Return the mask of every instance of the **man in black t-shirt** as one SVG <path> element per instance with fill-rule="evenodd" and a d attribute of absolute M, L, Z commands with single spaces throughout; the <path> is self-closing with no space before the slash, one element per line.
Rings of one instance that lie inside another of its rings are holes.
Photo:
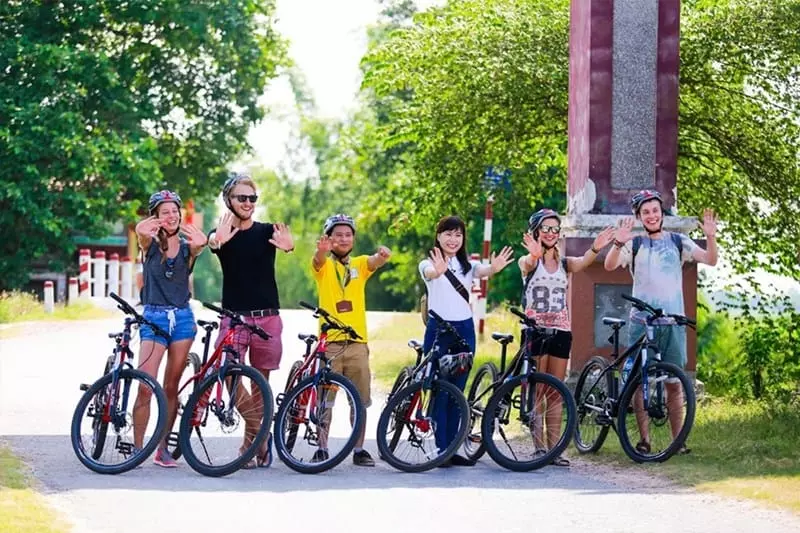
<path fill-rule="evenodd" d="M 223 274 L 222 307 L 241 314 L 246 322 L 258 325 L 271 336 L 269 340 L 265 340 L 242 329 L 235 334 L 234 347 L 242 357 L 249 351 L 249 363 L 268 379 L 271 371 L 278 369 L 282 353 L 281 335 L 282 323 L 279 314 L 279 300 L 274 268 L 276 248 L 288 253 L 294 250 L 293 239 L 288 227 L 283 224 L 261 223 L 251 219 L 257 199 L 255 184 L 249 176 L 242 174 L 234 174 L 223 185 L 223 198 L 229 210 L 222 218 L 218 227 L 209 233 L 209 248 L 219 258 Z M 271 459 L 271 435 L 267 447 L 257 456 L 256 465 L 269 466 Z M 221 342 L 230 327 L 229 320 L 225 319 L 221 324 L 217 345 Z"/>

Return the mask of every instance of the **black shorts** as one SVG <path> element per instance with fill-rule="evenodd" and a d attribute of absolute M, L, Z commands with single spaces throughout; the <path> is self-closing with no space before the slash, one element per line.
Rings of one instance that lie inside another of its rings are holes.
<path fill-rule="evenodd" d="M 564 359 L 569 359 L 572 341 L 572 332 L 563 330 L 549 330 L 549 334 L 541 335 L 534 334 L 530 329 L 525 332 L 527 340 L 527 348 L 533 356 L 546 355 Z"/>

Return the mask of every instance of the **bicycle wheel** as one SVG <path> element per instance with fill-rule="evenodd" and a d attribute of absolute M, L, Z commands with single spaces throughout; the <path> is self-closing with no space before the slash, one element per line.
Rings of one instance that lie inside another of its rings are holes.
<path fill-rule="evenodd" d="M 413 367 L 407 366 L 402 368 L 394 382 L 391 390 L 387 398 L 387 403 L 392 397 L 396 393 L 411 383 L 412 377 Z M 394 449 L 399 441 L 402 433 L 402 426 L 397 424 L 393 417 L 389 422 L 388 431 L 392 433 L 389 444 L 390 449 Z M 379 457 L 383 458 L 379 451 Z"/>
<path fill-rule="evenodd" d="M 199 372 L 201 367 L 201 360 L 198 354 L 191 352 L 187 354 L 186 366 L 180 382 L 183 383 L 190 378 Z M 169 432 L 167 439 L 167 448 L 174 460 L 178 460 L 182 455 L 178 432 Z M 180 419 L 189 396 L 196 388 L 198 382 L 197 380 L 192 383 L 191 389 L 187 388 L 178 396 L 178 404 L 177 419 Z"/>
<path fill-rule="evenodd" d="M 695 393 L 688 377 L 680 368 L 670 363 L 660 361 L 649 363 L 646 371 L 648 403 L 644 405 L 644 395 L 641 372 L 636 372 L 630 376 L 630 385 L 624 390 L 620 400 L 617 424 L 621 446 L 627 455 L 635 462 L 663 462 L 677 452 L 684 443 L 693 425 L 696 405 Z"/>
<path fill-rule="evenodd" d="M 290 369 L 283 395 L 280 396 L 279 403 L 280 405 L 285 398 L 285 396 L 299 381 L 300 377 L 298 373 L 303 363 L 302 361 L 295 361 Z M 286 430 L 287 434 L 286 439 L 286 448 L 291 452 L 294 446 L 299 428 L 297 421 L 293 419 L 289 422 Z"/>
<path fill-rule="evenodd" d="M 325 370 L 321 375 L 306 377 L 286 394 L 277 412 L 275 424 L 275 447 L 279 458 L 290 468 L 300 473 L 315 474 L 335 467 L 350 454 L 363 430 L 366 419 L 366 411 L 355 385 L 345 376 Z M 294 439 L 290 448 L 289 438 Z M 297 438 L 302 428 L 302 435 Z"/>
<path fill-rule="evenodd" d="M 574 396 L 576 404 L 578 421 L 574 439 L 575 445 L 580 453 L 594 453 L 602 447 L 611 426 L 611 419 L 605 412 L 607 403 L 613 389 L 613 377 L 610 371 L 601 378 L 603 372 L 608 366 L 607 360 L 600 356 L 593 356 L 586 364 L 582 370 L 577 383 Z"/>
<path fill-rule="evenodd" d="M 97 460 L 102 454 L 106 439 L 109 422 L 102 417 L 96 417 L 92 423 L 93 435 L 91 450 L 92 459 Z M 105 375 L 109 373 L 113 367 L 115 356 L 109 356 L 104 366 L 103 375 Z M 102 406 L 105 400 L 102 397 L 98 403 Z"/>
<path fill-rule="evenodd" d="M 461 445 L 467 433 L 469 421 L 469 407 L 463 393 L 454 385 L 443 380 L 434 380 L 429 391 L 423 391 L 421 382 L 413 383 L 397 392 L 386 405 L 379 418 L 377 432 L 377 445 L 382 458 L 393 467 L 406 472 L 422 472 L 437 467 L 450 459 Z M 455 435 L 449 443 L 436 444 L 436 430 L 446 431 L 446 428 L 438 428 L 435 413 L 437 408 L 445 408 L 456 415 L 447 419 L 447 423 L 455 425 Z M 395 441 L 398 426 L 400 430 L 400 438 Z M 389 446 L 393 440 L 397 443 L 393 447 Z"/>
<path fill-rule="evenodd" d="M 482 436 L 487 452 L 500 465 L 512 471 L 529 471 L 551 464 L 566 448 L 573 436 L 577 420 L 574 401 L 568 389 L 562 382 L 551 375 L 536 372 L 511 379 L 497 389 L 487 404 L 482 423 Z"/>
<path fill-rule="evenodd" d="M 232 364 L 224 367 L 224 375 L 220 375 L 221 369 L 206 377 L 189 398 L 180 420 L 179 443 L 186 461 L 195 471 L 207 476 L 216 477 L 228 475 L 247 465 L 262 448 L 268 433 L 273 413 L 273 397 L 269 384 L 259 371 L 249 366 Z"/>
<path fill-rule="evenodd" d="M 472 461 L 478 461 L 485 453 L 485 447 L 482 441 L 481 424 L 485 407 L 491 395 L 491 388 L 498 377 L 499 372 L 494 363 L 488 362 L 478 368 L 469 389 L 467 400 L 470 410 L 470 418 L 467 436 L 464 442 L 464 451 L 467 458 Z"/>
<path fill-rule="evenodd" d="M 107 373 L 88 388 L 78 402 L 71 422 L 71 443 L 77 458 L 88 468 L 100 474 L 118 474 L 129 470 L 139 465 L 155 450 L 165 429 L 167 405 L 165 393 L 156 380 L 142 371 L 130 369 L 121 369 L 114 384 L 114 373 Z M 151 416 L 155 407 L 156 415 L 149 418 L 142 449 L 137 451 L 133 442 L 133 413 L 141 390 L 149 395 Z M 112 434 L 109 442 L 109 429 Z"/>

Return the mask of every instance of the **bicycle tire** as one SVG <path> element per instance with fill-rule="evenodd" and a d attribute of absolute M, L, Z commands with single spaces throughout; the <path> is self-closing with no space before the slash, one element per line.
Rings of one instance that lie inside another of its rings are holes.
<path fill-rule="evenodd" d="M 309 376 L 302 380 L 286 394 L 277 412 L 275 420 L 274 439 L 275 449 L 279 458 L 291 469 L 303 474 L 316 474 L 333 468 L 342 462 L 353 450 L 366 422 L 366 410 L 357 389 L 350 379 L 340 374 L 332 372 L 327 372 L 322 376 L 320 376 L 316 386 L 320 384 L 331 385 L 345 389 L 355 404 L 355 422 L 352 426 L 352 432 L 343 447 L 334 455 L 323 461 L 313 463 L 297 462 L 291 454 L 295 442 L 290 449 L 284 441 L 284 423 L 288 411 L 293 404 L 296 397 L 316 382 L 318 376 Z M 296 439 L 298 424 L 294 423 L 294 437 Z"/>
<path fill-rule="evenodd" d="M 431 383 L 431 390 L 435 392 L 440 389 L 447 392 L 456 402 L 460 412 L 459 429 L 455 437 L 442 454 L 429 461 L 418 464 L 411 464 L 401 460 L 393 454 L 396 449 L 390 449 L 386 440 L 386 434 L 390 419 L 394 417 L 395 409 L 422 389 L 422 382 L 413 383 L 397 392 L 391 399 L 383 410 L 378 421 L 377 438 L 377 445 L 382 458 L 393 467 L 404 472 L 415 473 L 423 472 L 437 467 L 450 459 L 462 444 L 468 430 L 469 416 L 469 407 L 462 391 L 453 384 L 443 380 L 437 379 Z"/>
<path fill-rule="evenodd" d="M 653 462 L 664 462 L 675 454 L 685 442 L 693 426 L 696 407 L 696 399 L 694 390 L 690 380 L 683 370 L 674 364 L 662 361 L 650 363 L 647 370 L 648 375 L 659 372 L 670 372 L 678 378 L 683 388 L 686 408 L 686 417 L 682 428 L 669 446 L 660 453 L 652 455 L 644 455 L 636 450 L 635 444 L 631 442 L 627 429 L 627 408 L 641 381 L 641 372 L 636 372 L 629 378 L 631 386 L 627 386 L 620 398 L 620 405 L 617 422 L 618 433 L 622 449 L 632 460 L 638 463 Z"/>
<path fill-rule="evenodd" d="M 213 387 L 217 381 L 220 371 L 216 371 L 205 378 L 189 397 L 180 421 L 179 442 L 186 462 L 197 472 L 208 477 L 220 477 L 229 475 L 243 467 L 256 455 L 267 436 L 272 420 L 274 399 L 269 383 L 259 371 L 249 366 L 236 364 L 231 364 L 224 367 L 225 373 L 221 380 L 242 376 L 249 378 L 258 388 L 263 400 L 263 412 L 259 429 L 248 448 L 241 453 L 236 459 L 220 465 L 209 465 L 202 462 L 191 446 L 189 440 L 193 431 L 198 430 L 192 423 L 193 415 L 198 402 L 208 388 Z M 212 414 L 208 416 L 217 416 Z"/>
<path fill-rule="evenodd" d="M 502 454 L 493 439 L 495 416 L 488 417 L 484 416 L 482 422 L 482 436 L 487 452 L 497 464 L 509 470 L 520 472 L 525 472 L 537 469 L 549 464 L 564 451 L 573 437 L 577 421 L 575 404 L 571 394 L 565 384 L 553 376 L 545 373 L 534 372 L 529 374 L 515 377 L 506 382 L 496 390 L 487 404 L 485 413 L 497 413 L 501 401 L 526 379 L 531 387 L 539 383 L 543 383 L 556 389 L 563 400 L 567 418 L 567 424 L 562 424 L 563 430 L 557 444 L 541 455 L 530 461 L 520 461 L 511 459 Z"/>
<path fill-rule="evenodd" d="M 391 397 L 410 383 L 412 378 L 413 367 L 407 366 L 401 369 L 394 382 L 387 399 L 387 404 Z M 391 449 L 395 449 L 402 433 L 402 428 L 396 426 L 389 444 Z M 384 458 L 379 453 L 379 457 Z"/>
<path fill-rule="evenodd" d="M 194 352 L 187 353 L 186 368 L 192 367 L 192 375 L 198 374 L 202 365 L 199 355 Z M 182 452 L 179 439 L 179 437 L 171 453 L 172 458 L 177 461 L 182 456 Z M 182 414 L 183 406 L 179 403 L 178 413 L 179 417 Z M 198 379 L 193 382 L 193 391 L 197 388 Z M 169 434 L 172 436 L 178 437 L 178 434 Z"/>
<path fill-rule="evenodd" d="M 590 403 L 592 408 L 603 407 L 608 397 L 608 392 L 612 391 L 614 378 L 611 372 L 607 372 L 604 377 L 606 393 L 598 389 L 601 384 L 594 379 L 587 384 L 590 375 L 598 370 L 602 372 L 609 364 L 607 360 L 601 356 L 592 356 L 584 366 L 577 382 L 574 395 L 578 419 L 574 437 L 574 442 L 577 450 L 581 453 L 595 453 L 601 448 L 607 437 L 611 424 L 599 424 L 591 415 L 597 412 L 586 406 Z M 581 432 L 581 426 L 586 417 L 592 418 L 587 425 L 600 428 L 598 433 L 594 440 L 588 440 L 589 432 Z M 586 386 L 592 386 L 590 390 L 584 391 Z M 586 392 L 587 396 L 582 399 L 582 392 Z"/>
<path fill-rule="evenodd" d="M 97 419 L 93 423 L 94 436 L 93 437 L 93 445 L 91 455 L 93 460 L 97 460 L 102 454 L 105 444 L 108 427 L 108 422 Z M 113 367 L 115 356 L 113 355 L 108 357 L 104 367 L 103 376 L 109 373 Z"/>
<path fill-rule="evenodd" d="M 485 406 L 475 406 L 476 398 L 481 397 L 483 402 L 487 402 L 491 395 L 485 397 L 484 392 L 493 386 L 498 379 L 499 371 L 494 363 L 488 362 L 479 367 L 474 376 L 468 392 L 467 401 L 470 411 L 470 419 L 467 437 L 464 442 L 464 450 L 466 458 L 474 462 L 478 461 L 485 453 L 485 448 L 482 437 L 481 423 Z M 490 380 L 488 388 L 480 389 L 483 377 L 488 375 Z"/>
<path fill-rule="evenodd" d="M 304 363 L 301 361 L 295 361 L 291 366 L 284 391 L 284 397 L 293 387 L 293 385 L 297 384 L 299 380 L 298 372 Z M 299 428 L 299 425 L 295 422 L 290 422 L 287 432 L 288 432 L 286 446 L 289 451 L 293 450 L 296 440 Z"/>
<path fill-rule="evenodd" d="M 158 413 L 157 417 L 156 428 L 148 441 L 144 443 L 141 451 L 122 463 L 113 466 L 100 464 L 97 460 L 102 452 L 96 455 L 95 447 L 91 453 L 87 454 L 82 442 L 80 433 L 81 421 L 89 404 L 100 391 L 111 384 L 113 377 L 113 373 L 107 373 L 91 385 L 80 398 L 74 412 L 71 427 L 71 442 L 74 452 L 81 463 L 92 471 L 101 474 L 119 474 L 137 467 L 153 453 L 158 445 L 164 432 L 167 420 L 167 400 L 163 389 L 157 381 L 148 374 L 140 370 L 128 369 L 121 369 L 118 374 L 118 382 L 129 379 L 145 383 L 151 390 L 156 399 Z M 107 437 L 104 433 L 103 440 Z M 106 422 L 106 433 L 108 427 Z"/>

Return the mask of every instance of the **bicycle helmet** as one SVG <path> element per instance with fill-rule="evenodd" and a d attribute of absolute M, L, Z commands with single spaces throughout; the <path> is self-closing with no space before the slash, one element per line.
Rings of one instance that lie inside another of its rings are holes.
<path fill-rule="evenodd" d="M 356 230 L 355 223 L 352 217 L 344 214 L 336 214 L 327 218 L 323 226 L 323 233 L 328 236 L 330 236 L 334 227 L 338 225 L 345 225 L 350 227 L 355 235 Z"/>
<path fill-rule="evenodd" d="M 233 210 L 230 200 L 230 194 L 233 188 L 239 183 L 244 180 L 251 180 L 250 176 L 243 173 L 231 172 L 223 185 L 222 191 L 222 195 L 225 205 L 231 210 Z"/>
<path fill-rule="evenodd" d="M 638 215 L 642 204 L 648 201 L 655 199 L 659 201 L 663 207 L 663 200 L 661 195 L 658 191 L 646 189 L 635 194 L 631 199 L 631 209 L 634 215 Z"/>
<path fill-rule="evenodd" d="M 169 202 L 173 202 L 177 205 L 179 209 L 183 206 L 180 197 L 177 193 L 167 190 L 162 190 L 151 195 L 148 204 L 148 209 L 151 216 L 155 215 L 158 208 L 162 203 Z"/>
<path fill-rule="evenodd" d="M 534 238 L 538 238 L 538 231 L 545 219 L 554 218 L 560 223 L 561 223 L 560 217 L 556 211 L 548 208 L 545 208 L 533 213 L 529 219 L 529 230 L 532 234 Z"/>
<path fill-rule="evenodd" d="M 448 354 L 444 355 L 439 358 L 439 367 L 440 375 L 444 378 L 453 378 L 470 371 L 472 364 L 473 354 L 469 352 L 462 352 L 454 354 Z"/>

